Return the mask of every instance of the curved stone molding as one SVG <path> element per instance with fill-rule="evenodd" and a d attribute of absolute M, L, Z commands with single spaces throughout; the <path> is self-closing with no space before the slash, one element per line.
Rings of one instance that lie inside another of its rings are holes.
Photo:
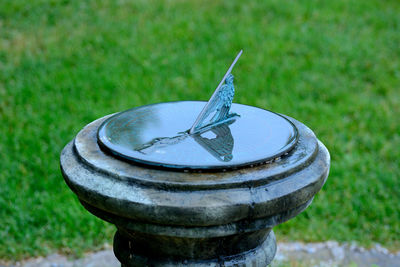
<path fill-rule="evenodd" d="M 148 168 L 123 161 L 103 152 L 98 145 L 96 135 L 98 128 L 107 116 L 88 124 L 62 151 L 60 163 L 62 172 L 66 182 L 77 196 L 85 208 L 96 216 L 117 226 L 118 231 L 115 237 L 114 248 L 117 258 L 126 266 L 222 266 L 265 266 L 273 259 L 276 250 L 275 239 L 271 228 L 294 217 L 307 207 L 324 184 L 329 173 L 330 157 L 327 149 L 305 125 L 291 118 L 287 117 L 298 129 L 299 138 L 295 147 L 287 154 L 272 162 L 256 166 L 223 172 L 212 172 L 192 173 Z"/>

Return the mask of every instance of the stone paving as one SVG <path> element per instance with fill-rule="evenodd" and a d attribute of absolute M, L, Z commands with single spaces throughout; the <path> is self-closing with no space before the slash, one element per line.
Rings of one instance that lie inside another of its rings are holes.
<path fill-rule="evenodd" d="M 400 251 L 396 253 L 391 253 L 385 248 L 380 245 L 377 245 L 370 249 L 366 249 L 350 244 L 342 244 L 332 241 L 321 243 L 310 243 L 306 244 L 298 242 L 286 243 L 278 243 L 278 251 L 271 267 L 282 267 L 286 266 L 305 267 L 309 267 L 313 266 L 318 267 L 365 267 L 377 266 L 384 267 L 400 267 Z M 13 263 L 2 263 L 0 260 L 0 267 L 119 267 L 120 265 L 114 255 L 110 247 L 104 250 L 87 254 L 82 259 L 70 259 L 63 255 L 56 254 L 50 255 L 44 258 L 39 258 Z"/>
<path fill-rule="evenodd" d="M 348 267 L 369 267 L 373 266 L 388 267 L 400 267 L 400 251 L 396 253 L 391 253 L 385 248 L 378 244 L 374 247 L 370 249 L 366 249 L 352 244 L 340 244 L 334 241 L 330 241 L 322 243 L 310 243 L 306 244 L 298 242 L 290 243 L 279 243 L 277 255 L 275 257 L 272 267 L 279 266 L 292 266 L 297 262 L 296 266 L 307 266 L 334 267 L 339 266 Z"/>

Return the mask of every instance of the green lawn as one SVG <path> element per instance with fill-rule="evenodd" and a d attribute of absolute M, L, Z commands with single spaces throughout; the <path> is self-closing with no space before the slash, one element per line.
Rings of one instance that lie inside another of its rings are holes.
<path fill-rule="evenodd" d="M 70 141 L 84 125 L 99 117 L 136 106 L 163 101 L 188 100 L 207 100 L 237 52 L 243 48 L 244 53 L 233 71 L 236 77 L 236 102 L 267 108 L 293 117 L 309 125 L 330 150 L 332 159 L 330 177 L 307 211 L 276 229 L 277 239 L 313 241 L 334 240 L 343 241 L 355 240 L 365 246 L 379 242 L 392 249 L 400 249 L 400 14 L 400 2 L 396 0 L 281 1 L 187 1 L 61 0 L 1 0 L 0 6 L 0 259 L 14 260 L 58 251 L 75 254 L 101 247 L 106 242 L 111 242 L 114 228 L 86 212 L 64 182 L 59 169 L 59 154 L 65 144 Z"/>

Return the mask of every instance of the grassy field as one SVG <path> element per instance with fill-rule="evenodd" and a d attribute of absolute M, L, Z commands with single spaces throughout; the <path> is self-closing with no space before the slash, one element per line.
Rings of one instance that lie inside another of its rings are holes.
<path fill-rule="evenodd" d="M 346 241 L 355 240 L 366 247 L 376 241 L 392 249 L 400 249 L 400 2 L 396 0 L 280 1 L 187 1 L 53 0 L 2 0 L 0 6 L 0 259 L 14 260 L 58 251 L 75 254 L 101 247 L 106 242 L 111 242 L 114 228 L 86 212 L 63 181 L 59 168 L 59 154 L 65 144 L 71 140 L 84 125 L 101 116 L 140 105 L 164 101 L 208 99 L 236 53 L 243 48 L 244 54 L 235 68 L 236 84 L 235 102 L 258 106 L 289 115 L 309 125 L 330 150 L 332 159 L 330 178 L 307 211 L 276 229 L 277 239 L 313 241 L 330 240 Z"/>

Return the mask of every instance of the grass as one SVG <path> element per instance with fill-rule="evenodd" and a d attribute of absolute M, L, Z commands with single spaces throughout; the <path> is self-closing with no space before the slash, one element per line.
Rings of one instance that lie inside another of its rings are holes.
<path fill-rule="evenodd" d="M 392 249 L 400 249 L 400 90 L 400 3 L 396 1 L 367 0 L 309 1 L 195 1 L 39 0 L 35 1 L 4 0 L 0 4 L 0 259 L 15 260 L 59 251 L 74 254 L 99 248 L 106 242 L 111 242 L 114 228 L 86 212 L 63 181 L 59 168 L 59 154 L 63 147 L 86 124 L 101 116 L 145 104 L 164 101 L 208 99 L 225 70 L 238 51 L 243 47 L 244 53 L 234 70 L 236 77 L 236 102 L 267 108 L 296 118 L 310 126 L 330 150 L 332 158 L 330 177 L 310 208 L 295 219 L 276 228 L 277 239 L 315 241 L 334 239 L 340 241 L 354 240 L 365 246 L 377 241 Z"/>

